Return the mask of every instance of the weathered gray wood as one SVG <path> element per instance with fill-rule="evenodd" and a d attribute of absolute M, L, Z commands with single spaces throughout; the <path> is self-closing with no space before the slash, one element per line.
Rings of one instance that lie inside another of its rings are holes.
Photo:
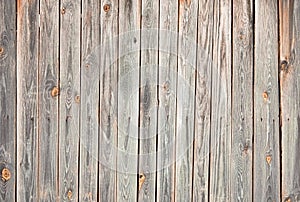
<path fill-rule="evenodd" d="M 60 85 L 59 118 L 59 194 L 60 200 L 67 201 L 78 200 L 78 167 L 79 147 L 79 124 L 80 116 L 79 118 L 80 94 L 80 12 L 81 0 L 62 0 L 60 7 Z"/>
<path fill-rule="evenodd" d="M 234 0 L 233 5 L 232 44 L 233 42 L 232 81 L 232 131 L 231 138 L 232 136 L 231 151 L 232 155 L 231 162 L 231 201 L 252 201 L 252 165 L 253 160 L 252 156 L 253 148 L 252 142 L 253 136 L 253 61 L 253 13 L 253 1 L 249 0 L 245 1 L 241 0 Z"/>
<path fill-rule="evenodd" d="M 158 121 L 157 125 L 158 137 L 157 142 L 158 146 L 157 165 L 157 196 L 156 201 L 174 201 L 174 193 L 175 185 L 174 181 L 175 171 L 175 149 L 176 111 L 176 100 L 177 64 L 177 41 L 171 36 L 177 36 L 178 24 L 178 0 L 168 0 L 166 1 L 161 1 L 159 6 L 160 14 L 159 18 L 160 24 L 159 30 L 167 30 L 159 33 L 159 66 L 158 73 L 159 77 L 158 86 Z"/>
<path fill-rule="evenodd" d="M 80 154 L 79 201 L 97 201 L 98 187 L 98 148 L 99 108 L 99 67 L 100 69 L 99 62 L 98 47 L 100 43 L 100 16 L 99 12 L 100 8 L 100 2 L 97 0 L 84 0 L 82 3 L 82 23 L 81 56 L 82 61 L 81 64 L 81 83 L 80 116 Z"/>
<path fill-rule="evenodd" d="M 213 35 L 213 14 L 213 1 L 199 1 L 198 22 L 198 35 L 197 58 L 196 92 L 195 119 L 195 135 L 194 148 L 193 171 L 193 201 L 209 201 L 209 173 L 210 131 L 211 105 L 211 80 L 212 58 L 212 48 L 213 43 L 212 39 Z"/>
<path fill-rule="evenodd" d="M 15 197 L 16 169 L 15 165 L 16 161 L 15 157 L 16 149 L 16 73 L 16 12 L 16 2 L 14 1 L 5 0 L 0 3 L 0 19 L 1 17 L 0 26 L 0 170 L 1 174 L 0 189 L 0 201 L 15 201 Z M 5 177 L 3 174 L 6 168 L 9 174 Z"/>
<path fill-rule="evenodd" d="M 177 87 L 177 99 L 176 144 L 176 172 L 175 201 L 192 201 L 192 184 L 193 186 L 192 177 L 193 152 L 194 124 L 195 84 L 196 66 L 196 51 L 197 31 L 195 28 L 197 27 L 198 5 L 198 0 L 183 0 L 179 2 L 179 26 L 178 30 L 179 34 L 178 39 L 178 64 Z"/>
<path fill-rule="evenodd" d="M 119 2 L 119 30 L 120 36 L 119 49 L 118 94 L 118 148 L 117 165 L 117 201 L 137 201 L 138 184 L 137 177 L 138 143 L 138 136 L 139 90 L 139 52 L 133 51 L 131 50 L 139 50 L 140 44 L 140 33 L 132 31 L 140 28 L 140 16 L 141 12 L 140 5 L 141 1 L 129 0 Z"/>
<path fill-rule="evenodd" d="M 38 101 L 38 115 L 39 151 L 39 196 L 40 201 L 55 201 L 58 195 L 58 115 L 58 101 L 57 94 L 59 67 L 59 3 L 55 0 L 48 1 L 46 0 L 40 0 L 40 38 L 39 45 L 40 49 L 39 54 L 39 62 Z"/>
<path fill-rule="evenodd" d="M 264 0 L 255 2 L 255 39 L 254 88 L 254 156 L 253 201 L 280 201 L 280 185 L 279 138 L 279 111 L 278 60 L 278 28 L 277 24 L 278 20 L 278 5 L 276 1 L 269 1 Z"/>
<path fill-rule="evenodd" d="M 280 73 L 280 86 L 281 92 L 280 96 L 281 102 L 281 116 L 282 132 L 281 136 L 282 140 L 282 174 L 281 178 L 282 186 L 281 196 L 283 201 L 299 201 L 300 197 L 300 160 L 299 152 L 300 146 L 300 73 L 299 69 L 300 65 L 299 53 L 300 49 L 300 5 L 299 1 L 285 0 L 281 0 L 279 5 L 280 15 L 280 60 L 281 64 Z"/>
<path fill-rule="evenodd" d="M 214 15 L 213 54 L 212 79 L 212 107 L 211 130 L 211 135 L 210 148 L 211 152 L 210 165 L 210 201 L 230 201 L 231 192 L 230 187 L 231 149 L 231 62 L 231 6 L 231 2 L 226 0 L 214 1 Z"/>
<path fill-rule="evenodd" d="M 101 3 L 101 47 L 100 68 L 101 66 L 100 75 L 100 118 L 99 145 L 100 149 L 99 158 L 100 163 L 99 172 L 99 201 L 116 201 L 116 150 L 118 130 L 117 123 L 118 102 L 117 97 L 117 79 L 118 67 L 117 63 L 118 55 L 118 45 L 117 41 L 118 31 L 118 0 L 103 0 Z"/>
<path fill-rule="evenodd" d="M 139 173 L 143 173 L 145 180 L 139 192 L 139 201 L 155 201 L 156 170 L 156 156 L 157 110 L 158 102 L 157 98 L 158 68 L 158 50 L 154 48 L 150 51 L 150 47 L 158 47 L 158 24 L 159 4 L 159 0 L 142 0 L 141 41 L 141 59 L 140 76 L 141 74 L 140 83 L 140 108 L 139 112 L 140 114 L 139 149 Z"/>
<path fill-rule="evenodd" d="M 39 27 L 38 22 L 39 1 L 37 0 L 27 1 L 19 0 L 17 6 L 17 31 L 17 80 L 17 188 L 17 201 L 36 201 L 38 197 L 38 151 L 37 114 L 37 106 L 38 100 L 37 89 L 38 53 L 38 45 L 39 41 L 38 32 Z"/>

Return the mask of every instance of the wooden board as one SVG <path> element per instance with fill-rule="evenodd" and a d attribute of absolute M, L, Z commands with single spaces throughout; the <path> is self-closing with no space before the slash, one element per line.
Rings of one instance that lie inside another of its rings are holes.
<path fill-rule="evenodd" d="M 99 193 L 105 193 L 100 195 L 99 201 L 116 201 L 116 152 L 115 154 L 117 142 L 118 128 L 117 124 L 118 122 L 118 97 L 117 86 L 118 66 L 117 62 L 118 58 L 118 0 L 103 0 L 101 4 L 101 42 L 100 55 L 101 53 L 100 62 L 100 107 L 100 111 L 99 150 L 100 150 L 99 157 L 100 166 L 99 171 Z"/>
<path fill-rule="evenodd" d="M 232 124 L 231 163 L 231 201 L 252 201 L 252 177 L 253 155 L 252 157 L 253 147 L 252 143 L 253 137 L 253 54 L 254 56 L 253 47 L 253 1 L 233 0 L 233 22 L 232 27 L 233 31 L 232 36 L 233 47 L 232 76 Z"/>
<path fill-rule="evenodd" d="M 100 44 L 100 15 L 98 11 L 100 10 L 100 2 L 95 0 L 83 0 L 82 5 L 81 49 L 81 83 L 80 90 L 81 94 L 80 105 L 80 171 L 79 181 L 80 183 L 79 190 L 79 201 L 97 201 L 98 193 L 98 147 L 99 109 L 99 72 L 100 66 L 99 62 L 98 48 Z"/>
<path fill-rule="evenodd" d="M 119 18 L 119 45 L 118 90 L 118 123 L 117 166 L 117 201 L 136 201 L 138 192 L 138 180 L 137 176 L 138 168 L 138 139 L 139 95 L 139 65 L 140 31 L 132 31 L 140 28 L 141 1 L 128 0 L 119 2 L 119 16 L 123 16 Z"/>
<path fill-rule="evenodd" d="M 189 1 L 179 1 L 179 14 L 178 18 L 179 22 L 178 33 L 179 31 L 178 42 L 178 64 L 177 87 L 177 97 L 176 138 L 176 157 L 175 200 L 178 201 L 191 201 L 193 192 L 192 187 L 192 170 L 193 152 L 194 124 L 195 86 L 196 64 L 196 52 L 197 32 L 195 28 L 197 25 L 198 5 L 198 1 L 194 0 Z"/>
<path fill-rule="evenodd" d="M 80 50 L 80 9 L 81 4 L 80 0 L 62 0 L 60 7 L 60 89 L 59 112 L 59 195 L 60 199 L 65 201 L 78 200 L 78 189 L 79 143 L 79 133 L 80 129 L 79 125 L 80 115 L 80 58 L 81 57 Z"/>
<path fill-rule="evenodd" d="M 35 201 L 39 198 L 38 193 L 39 186 L 38 185 L 38 158 L 38 132 L 37 128 L 38 116 L 37 112 L 38 98 L 37 76 L 38 68 L 38 57 L 39 35 L 38 36 L 39 26 L 38 22 L 39 16 L 38 14 L 39 10 L 39 1 L 37 0 L 28 1 L 24 0 L 19 0 L 17 6 L 17 55 L 17 134 L 17 181 L 16 190 L 17 201 Z"/>
<path fill-rule="evenodd" d="M 255 17 L 256 21 L 255 26 L 255 45 L 254 82 L 254 166 L 253 191 L 253 201 L 280 201 L 280 167 L 279 154 L 280 150 L 279 146 L 279 112 L 278 59 L 278 28 L 277 24 L 278 20 L 278 5 L 276 1 L 255 1 Z"/>
<path fill-rule="evenodd" d="M 299 69 L 300 65 L 299 53 L 300 49 L 300 40 L 299 42 L 300 34 L 300 3 L 297 1 L 285 0 L 281 0 L 279 5 L 280 15 L 280 88 L 281 92 L 280 96 L 281 104 L 281 128 L 282 132 L 281 136 L 282 144 L 282 174 L 281 178 L 282 186 L 281 196 L 283 201 L 297 201 L 300 197 L 300 164 L 299 160 L 300 138 L 300 102 L 299 104 L 300 96 L 300 73 Z"/>
<path fill-rule="evenodd" d="M 41 201 L 56 201 L 58 194 L 58 115 L 58 91 L 59 59 L 59 3 L 55 0 L 50 1 L 42 0 L 40 2 L 40 41 L 39 46 L 40 50 L 39 52 L 40 58 L 39 56 L 38 83 L 38 115 L 39 151 L 39 196 Z"/>
<path fill-rule="evenodd" d="M 0 170 L 2 177 L 0 183 L 0 201 L 15 201 L 16 167 L 16 117 L 16 45 L 16 2 L 7 0 L 0 3 L 0 16 L 1 20 L 0 25 Z M 8 175 L 5 177 L 2 172 L 6 170 Z"/>
<path fill-rule="evenodd" d="M 157 129 L 157 109 L 158 105 L 157 94 L 158 70 L 158 50 L 154 47 L 158 47 L 158 24 L 159 4 L 159 0 L 142 0 L 141 39 L 141 46 L 140 87 L 140 107 L 139 111 L 140 115 L 139 134 L 139 173 L 143 175 L 145 179 L 139 191 L 139 201 L 155 201 L 156 170 L 156 151 Z"/>
<path fill-rule="evenodd" d="M 210 149 L 211 153 L 210 162 L 210 201 L 230 201 L 231 191 L 230 186 L 231 150 L 231 63 L 232 65 L 231 57 L 231 37 L 230 33 L 231 29 L 231 2 L 224 0 L 214 2 L 214 23 L 213 46 L 212 86 L 212 101 L 211 134 Z"/>
<path fill-rule="evenodd" d="M 159 59 L 158 66 L 159 64 L 158 73 L 159 76 L 158 81 L 158 114 L 157 133 L 158 137 L 157 142 L 157 180 L 156 184 L 157 188 L 157 196 L 156 201 L 174 201 L 174 195 L 175 185 L 174 181 L 175 173 L 175 148 L 176 112 L 177 64 L 177 49 L 178 45 L 176 40 L 171 36 L 177 36 L 178 24 L 177 22 L 178 18 L 178 1 L 174 0 L 168 0 L 166 1 L 160 1 L 159 10 L 159 26 L 160 30 L 166 30 L 164 31 L 159 31 L 159 50 L 158 55 Z"/>

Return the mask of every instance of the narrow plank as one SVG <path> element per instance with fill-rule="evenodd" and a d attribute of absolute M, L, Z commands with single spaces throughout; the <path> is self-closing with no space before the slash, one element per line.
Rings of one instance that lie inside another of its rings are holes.
<path fill-rule="evenodd" d="M 16 2 L 7 0 L 0 3 L 0 16 L 1 20 L 0 25 L 0 118 L 0 171 L 2 176 L 0 183 L 0 201 L 15 201 L 15 191 L 16 175 L 15 177 L 16 169 L 16 158 L 15 160 L 16 152 L 16 77 L 16 12 Z"/>
<path fill-rule="evenodd" d="M 38 115 L 39 151 L 39 199 L 42 201 L 56 201 L 58 194 L 58 99 L 57 97 L 59 66 L 59 3 L 55 0 L 48 1 L 44 0 L 40 0 L 40 40 L 39 45 L 40 49 L 39 54 L 39 62 L 38 101 Z"/>
<path fill-rule="evenodd" d="M 253 149 L 252 141 L 253 137 L 253 16 L 253 1 L 251 0 L 246 1 L 238 0 L 234 0 L 233 3 L 232 41 L 233 45 L 232 78 L 232 119 L 231 123 L 232 127 L 232 135 L 231 151 L 232 155 L 231 180 L 231 201 L 252 201 L 252 173 L 253 159 L 252 155 Z"/>
<path fill-rule="evenodd" d="M 297 201 L 300 197 L 300 164 L 299 160 L 300 138 L 300 102 L 299 104 L 300 96 L 300 73 L 299 69 L 300 65 L 300 60 L 297 54 L 300 50 L 300 40 L 299 42 L 300 34 L 300 4 L 298 1 L 286 0 L 281 0 L 279 5 L 280 15 L 280 60 L 281 64 L 280 73 L 280 88 L 281 92 L 280 96 L 281 102 L 281 126 L 282 132 L 281 136 L 282 140 L 282 190 L 282 201 Z"/>
<path fill-rule="evenodd" d="M 213 51 L 212 86 L 212 96 L 211 139 L 210 144 L 211 148 L 210 169 L 210 201 L 230 201 L 230 196 L 231 192 L 230 188 L 231 150 L 231 63 L 232 65 L 231 56 L 231 1 L 221 0 L 223 1 L 215 1 L 213 6 L 214 8 L 214 20 Z"/>
<path fill-rule="evenodd" d="M 196 90 L 195 120 L 195 132 L 194 149 L 193 172 L 193 201 L 209 201 L 209 161 L 210 143 L 209 145 L 210 137 L 211 101 L 211 75 L 212 67 L 213 23 L 213 1 L 203 1 L 199 1 L 198 22 L 198 30 L 197 61 Z"/>
<path fill-rule="evenodd" d="M 196 59 L 196 53 L 197 31 L 198 1 L 194 0 L 181 0 L 179 3 L 179 14 L 178 18 L 179 22 L 178 33 L 179 33 L 178 40 L 178 64 L 177 87 L 177 94 L 176 135 L 176 172 L 175 201 L 192 201 L 192 184 L 193 186 L 192 177 L 193 153 L 194 127 L 195 91 Z"/>
<path fill-rule="evenodd" d="M 99 58 L 97 49 L 100 43 L 100 16 L 99 12 L 100 8 L 100 2 L 95 0 L 84 0 L 82 3 L 82 25 L 81 30 L 82 34 L 81 45 L 82 62 L 81 63 L 81 82 L 80 118 L 80 166 L 79 183 L 80 181 L 79 190 L 79 201 L 97 201 L 98 187 L 98 134 L 99 122 L 98 118 L 99 92 Z"/>
<path fill-rule="evenodd" d="M 142 0 L 141 41 L 141 59 L 140 76 L 141 74 L 140 83 L 140 111 L 139 109 L 140 117 L 139 146 L 139 173 L 145 175 L 145 180 L 139 192 L 139 201 L 155 201 L 156 168 L 156 155 L 157 121 L 157 110 L 158 102 L 157 98 L 158 70 L 158 24 L 159 4 L 159 0 Z"/>
<path fill-rule="evenodd" d="M 280 181 L 279 140 L 279 111 L 278 60 L 278 5 L 276 1 L 268 1 L 264 0 L 255 2 L 255 41 L 254 84 L 254 158 L 253 199 L 255 201 L 280 201 Z"/>
<path fill-rule="evenodd" d="M 37 100 L 38 96 L 37 91 L 38 51 L 38 46 L 39 40 L 38 33 L 39 27 L 38 22 L 39 4 L 38 0 L 27 1 L 23 0 L 19 0 L 17 6 L 17 56 L 17 135 L 17 201 L 36 201 L 38 198 L 38 152 L 37 154 L 38 146 L 38 138 L 37 123 L 38 119 L 37 110 Z"/>
<path fill-rule="evenodd" d="M 160 25 L 159 40 L 159 67 L 158 72 L 159 76 L 158 87 L 158 98 L 159 102 L 158 115 L 158 134 L 157 145 L 158 143 L 157 160 L 157 196 L 156 201 L 174 201 L 174 195 L 175 185 L 174 181 L 175 171 L 175 141 L 176 119 L 176 104 L 177 60 L 177 41 L 171 36 L 177 36 L 178 24 L 178 0 L 168 0 L 166 1 L 160 1 L 159 9 L 160 11 L 159 21 Z M 165 32 L 161 30 L 166 30 Z"/>
<path fill-rule="evenodd" d="M 60 199 L 65 201 L 78 200 L 78 168 L 79 146 L 79 125 L 80 115 L 79 111 L 80 101 L 80 12 L 81 0 L 62 0 L 60 7 L 60 89 L 59 112 L 59 195 Z"/>
<path fill-rule="evenodd" d="M 139 96 L 139 61 L 140 35 L 139 31 L 133 31 L 140 28 L 140 24 L 141 4 L 140 0 L 128 0 L 119 2 L 119 45 L 118 90 L 118 144 L 117 151 L 118 149 L 117 158 L 117 201 L 136 201 L 138 188 L 137 182 L 138 150 L 138 140 Z"/>
<path fill-rule="evenodd" d="M 118 0 L 103 0 L 101 3 L 101 55 L 100 86 L 100 118 L 99 145 L 100 149 L 99 158 L 100 163 L 99 174 L 99 201 L 116 201 L 116 150 L 118 130 L 117 123 L 118 102 L 117 85 L 118 67 L 117 63 L 118 55 L 118 36 Z"/>

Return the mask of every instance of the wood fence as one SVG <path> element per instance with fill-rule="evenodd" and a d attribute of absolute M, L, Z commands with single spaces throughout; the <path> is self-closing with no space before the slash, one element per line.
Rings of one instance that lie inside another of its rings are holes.
<path fill-rule="evenodd" d="M 294 0 L 106 0 L 0 0 L 0 201 L 104 201 L 256 201 L 300 201 L 300 1 Z"/>

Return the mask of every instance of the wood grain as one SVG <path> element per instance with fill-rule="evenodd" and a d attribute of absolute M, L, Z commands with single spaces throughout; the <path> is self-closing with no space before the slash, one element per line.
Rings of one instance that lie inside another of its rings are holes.
<path fill-rule="evenodd" d="M 60 200 L 67 201 L 78 200 L 78 170 L 79 161 L 78 163 L 79 151 L 79 141 L 80 99 L 80 19 L 80 15 L 81 5 L 80 0 L 62 0 L 60 7 L 60 89 L 59 112 L 59 194 Z"/>
<path fill-rule="evenodd" d="M 231 29 L 231 2 L 223 0 L 214 2 L 214 15 L 213 54 L 212 79 L 212 101 L 211 134 L 211 139 L 210 144 L 211 148 L 210 169 L 210 201 L 230 201 L 231 192 L 230 185 L 231 153 L 231 83 L 231 37 L 230 33 Z"/>
<path fill-rule="evenodd" d="M 278 28 L 277 24 L 278 20 L 278 6 L 277 2 L 263 1 L 255 1 L 255 42 L 254 85 L 254 156 L 253 201 L 280 201 L 280 185 L 279 136 L 279 112 L 278 59 Z"/>
<path fill-rule="evenodd" d="M 1 179 L 0 184 L 0 201 L 15 201 L 16 166 L 16 116 L 16 12 L 16 1 L 12 2 L 8 0 L 0 2 L 0 16 L 1 20 L 0 25 L 0 171 L 2 175 L 3 169 L 8 169 L 10 173 L 10 178 L 6 180 Z"/>
<path fill-rule="evenodd" d="M 99 109 L 99 70 L 100 68 L 98 50 L 100 42 L 100 12 L 99 14 L 100 6 L 100 2 L 95 0 L 83 0 L 82 4 L 81 51 L 81 83 L 80 90 L 81 94 L 80 105 L 80 169 L 79 183 L 80 181 L 79 190 L 79 201 L 97 201 L 98 191 L 98 134 L 99 124 L 98 119 Z"/>
<path fill-rule="evenodd" d="M 280 15 L 280 84 L 281 116 L 281 128 L 282 132 L 281 136 L 282 142 L 282 174 L 281 178 L 282 186 L 281 196 L 283 201 L 298 201 L 300 198 L 300 165 L 299 160 L 300 138 L 300 102 L 299 104 L 300 96 L 300 80 L 299 76 L 300 72 L 299 70 L 300 64 L 299 54 L 297 54 L 300 50 L 300 43 L 299 39 L 300 35 L 300 14 L 299 16 L 300 8 L 300 4 L 298 1 L 286 0 L 281 0 L 279 5 Z"/>
<path fill-rule="evenodd" d="M 253 14 L 253 1 L 251 0 L 246 1 L 234 0 L 233 3 L 233 22 L 232 27 L 233 31 L 232 36 L 233 45 L 232 78 L 232 135 L 231 151 L 232 155 L 231 180 L 231 201 L 252 201 L 252 165 L 253 159 L 252 155 L 253 149 L 252 141 L 253 137 L 253 59 Z"/>
<path fill-rule="evenodd" d="M 58 59 L 59 55 L 59 6 L 58 2 L 54 0 L 52 1 L 40 0 L 40 41 L 39 45 L 40 49 L 39 53 L 38 96 L 39 96 L 38 109 L 39 118 L 38 116 L 39 150 L 39 199 L 42 201 L 56 201 L 58 194 L 58 99 L 54 92 L 58 85 L 59 63 Z"/>

